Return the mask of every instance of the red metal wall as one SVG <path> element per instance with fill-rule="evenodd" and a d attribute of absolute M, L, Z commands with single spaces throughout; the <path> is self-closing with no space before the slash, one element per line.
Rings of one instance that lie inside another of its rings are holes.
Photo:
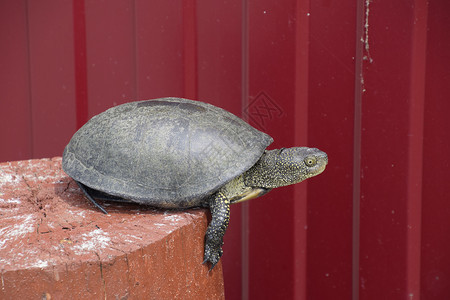
<path fill-rule="evenodd" d="M 0 161 L 57 156 L 73 134 L 87 119 L 111 106 L 134 100 L 170 96 L 194 98 L 223 107 L 274 137 L 273 147 L 304 145 L 317 147 L 328 152 L 330 163 L 324 174 L 296 186 L 277 189 L 262 198 L 233 206 L 231 224 L 226 236 L 223 261 L 227 299 L 450 299 L 450 211 L 449 201 L 450 99 L 450 3 L 444 0 L 360 0 L 210 1 L 78 0 L 0 1 Z"/>

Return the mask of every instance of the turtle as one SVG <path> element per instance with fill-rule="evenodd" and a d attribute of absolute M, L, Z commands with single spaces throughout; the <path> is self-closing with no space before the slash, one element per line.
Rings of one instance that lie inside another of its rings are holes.
<path fill-rule="evenodd" d="M 103 212 L 108 213 L 93 199 L 103 195 L 109 200 L 139 203 L 162 209 L 186 209 L 198 207 L 210 208 L 211 220 L 206 231 L 203 264 L 210 262 L 210 270 L 217 264 L 223 253 L 223 237 L 228 226 L 230 217 L 230 205 L 262 196 L 274 188 L 298 183 L 323 172 L 328 162 L 327 154 L 315 148 L 297 147 L 266 150 L 274 140 L 267 134 L 258 130 L 228 111 L 207 103 L 181 98 L 171 97 L 131 102 L 113 107 L 93 117 L 75 133 L 65 148 L 62 159 L 62 169 L 75 180 L 88 199 Z"/>

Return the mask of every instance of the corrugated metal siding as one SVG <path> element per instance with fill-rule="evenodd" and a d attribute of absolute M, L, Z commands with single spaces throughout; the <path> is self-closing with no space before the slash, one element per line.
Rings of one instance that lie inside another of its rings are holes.
<path fill-rule="evenodd" d="M 444 0 L 428 2 L 424 0 L 310 1 L 170 1 L 117 0 L 103 1 L 56 0 L 34 1 L 0 1 L 0 161 L 59 156 L 71 136 L 87 119 L 109 107 L 133 100 L 170 96 L 194 98 L 220 106 L 242 117 L 275 138 L 274 147 L 301 145 L 315 146 L 328 152 L 330 163 L 325 173 L 301 185 L 277 189 L 260 199 L 233 206 L 231 224 L 226 236 L 223 258 L 227 299 L 444 299 L 450 297 L 449 243 L 450 213 L 447 203 L 449 198 L 450 124 L 448 120 L 450 91 L 448 83 L 450 72 L 449 4 Z"/>

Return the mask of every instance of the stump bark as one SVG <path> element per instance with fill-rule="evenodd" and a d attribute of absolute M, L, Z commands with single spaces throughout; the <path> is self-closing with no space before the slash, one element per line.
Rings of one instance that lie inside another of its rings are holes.
<path fill-rule="evenodd" d="M 108 215 L 101 213 L 85 198 L 75 182 L 62 171 L 60 158 L 1 163 L 0 171 L 0 299 L 202 299 L 224 299 L 222 267 L 220 262 L 210 273 L 207 265 L 202 265 L 205 233 L 207 225 L 207 214 L 205 210 L 172 211 L 162 211 L 139 205 L 101 202 L 108 211 Z"/>

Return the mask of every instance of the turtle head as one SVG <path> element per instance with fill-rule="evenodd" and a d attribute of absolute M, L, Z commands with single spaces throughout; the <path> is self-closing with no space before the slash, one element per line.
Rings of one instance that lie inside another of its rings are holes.
<path fill-rule="evenodd" d="M 274 188 L 298 183 L 304 180 L 317 175 L 323 172 L 328 162 L 327 154 L 315 148 L 301 147 L 295 147 L 293 148 L 284 148 L 266 151 L 257 163 L 244 174 L 244 181 L 247 186 L 266 188 Z"/>

